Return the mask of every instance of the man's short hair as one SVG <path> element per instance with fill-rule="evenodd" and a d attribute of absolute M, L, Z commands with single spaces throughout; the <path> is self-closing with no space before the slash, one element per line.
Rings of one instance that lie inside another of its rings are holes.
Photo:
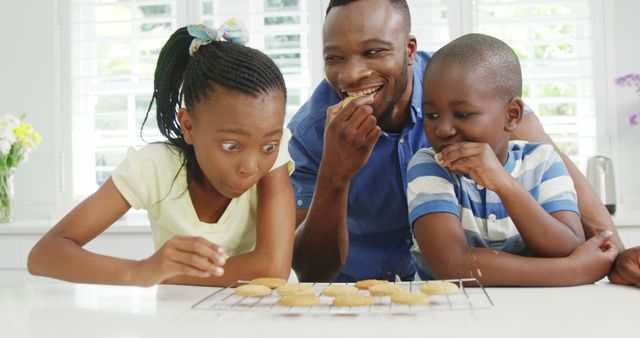
<path fill-rule="evenodd" d="M 517 97 L 521 97 L 522 93 L 522 78 L 520 62 L 515 52 L 504 42 L 494 37 L 482 34 L 472 33 L 460 37 L 450 42 L 435 53 L 430 60 L 427 67 L 435 66 L 439 62 L 454 62 L 460 64 L 465 68 L 475 70 L 480 70 L 486 73 L 486 83 L 495 89 L 496 93 L 507 100 Z"/>
<path fill-rule="evenodd" d="M 408 26 L 408 31 L 411 32 L 411 17 L 408 5 L 406 0 L 388 0 L 391 4 L 396 10 L 400 11 Z M 326 12 L 326 16 L 333 7 L 342 6 L 359 0 L 331 0 L 328 6 Z"/>

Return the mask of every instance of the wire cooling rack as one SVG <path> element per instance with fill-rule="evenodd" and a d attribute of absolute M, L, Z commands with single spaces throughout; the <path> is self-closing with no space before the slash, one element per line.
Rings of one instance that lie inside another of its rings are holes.
<path fill-rule="evenodd" d="M 353 307 L 338 307 L 332 305 L 333 297 L 323 296 L 322 290 L 333 283 L 302 283 L 312 285 L 316 294 L 320 299 L 320 304 L 309 307 L 291 307 L 277 304 L 280 297 L 274 289 L 270 295 L 262 297 L 247 297 L 234 294 L 234 287 L 249 283 L 245 281 L 240 281 L 230 286 L 216 291 L 193 305 L 193 309 L 202 310 L 235 311 L 284 313 L 302 314 L 307 313 L 317 314 L 322 313 L 348 314 L 361 313 L 411 313 L 435 311 L 448 311 L 486 309 L 492 308 L 494 304 L 487 292 L 477 279 L 454 279 L 444 280 L 458 285 L 459 292 L 446 295 L 430 295 L 430 303 L 422 305 L 407 305 L 393 304 L 388 296 L 382 297 L 375 297 L 375 303 L 369 306 Z M 430 282 L 418 281 L 411 282 L 396 282 L 395 284 L 410 292 L 419 291 L 421 285 Z M 360 290 L 360 294 L 369 295 L 367 290 Z"/>

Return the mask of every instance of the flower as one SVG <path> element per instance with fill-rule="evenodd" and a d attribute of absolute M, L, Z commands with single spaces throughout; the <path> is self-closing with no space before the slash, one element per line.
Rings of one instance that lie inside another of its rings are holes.
<path fill-rule="evenodd" d="M 627 74 L 625 75 L 614 79 L 615 84 L 619 86 L 631 87 L 635 87 L 636 92 L 640 97 L 640 74 Z M 629 113 L 627 116 L 627 122 L 630 127 L 634 127 L 640 123 L 640 111 L 635 113 Z"/>
<path fill-rule="evenodd" d="M 10 114 L 4 113 L 0 113 L 0 169 L 16 168 L 22 161 L 26 161 L 30 152 L 40 143 L 41 137 L 37 131 L 29 124 L 21 121 L 22 119 Z"/>

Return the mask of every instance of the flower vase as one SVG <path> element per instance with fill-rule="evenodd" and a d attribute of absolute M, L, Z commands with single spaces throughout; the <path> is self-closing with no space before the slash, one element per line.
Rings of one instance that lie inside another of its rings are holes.
<path fill-rule="evenodd" d="M 8 223 L 13 221 L 12 214 L 12 200 L 14 196 L 14 190 L 13 183 L 15 168 L 11 167 L 9 168 L 0 168 L 0 223 Z"/>

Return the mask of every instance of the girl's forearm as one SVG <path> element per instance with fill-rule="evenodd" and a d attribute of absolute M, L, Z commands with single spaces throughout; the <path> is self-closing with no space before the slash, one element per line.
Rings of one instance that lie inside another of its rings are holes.
<path fill-rule="evenodd" d="M 291 271 L 291 261 L 290 257 L 277 257 L 271 253 L 256 251 L 236 256 L 228 259 L 223 267 L 225 273 L 219 277 L 215 277 L 201 278 L 181 275 L 168 279 L 163 283 L 170 284 L 216 286 L 227 287 L 239 281 L 249 281 L 255 278 L 266 277 L 272 277 L 281 278 L 287 280 Z"/>
<path fill-rule="evenodd" d="M 30 274 L 49 277 L 77 283 L 150 286 L 140 274 L 140 262 L 133 260 L 123 259 L 97 254 L 87 251 L 71 240 L 60 237 L 49 237 L 45 236 L 30 252 L 28 260 L 28 267 Z"/>

